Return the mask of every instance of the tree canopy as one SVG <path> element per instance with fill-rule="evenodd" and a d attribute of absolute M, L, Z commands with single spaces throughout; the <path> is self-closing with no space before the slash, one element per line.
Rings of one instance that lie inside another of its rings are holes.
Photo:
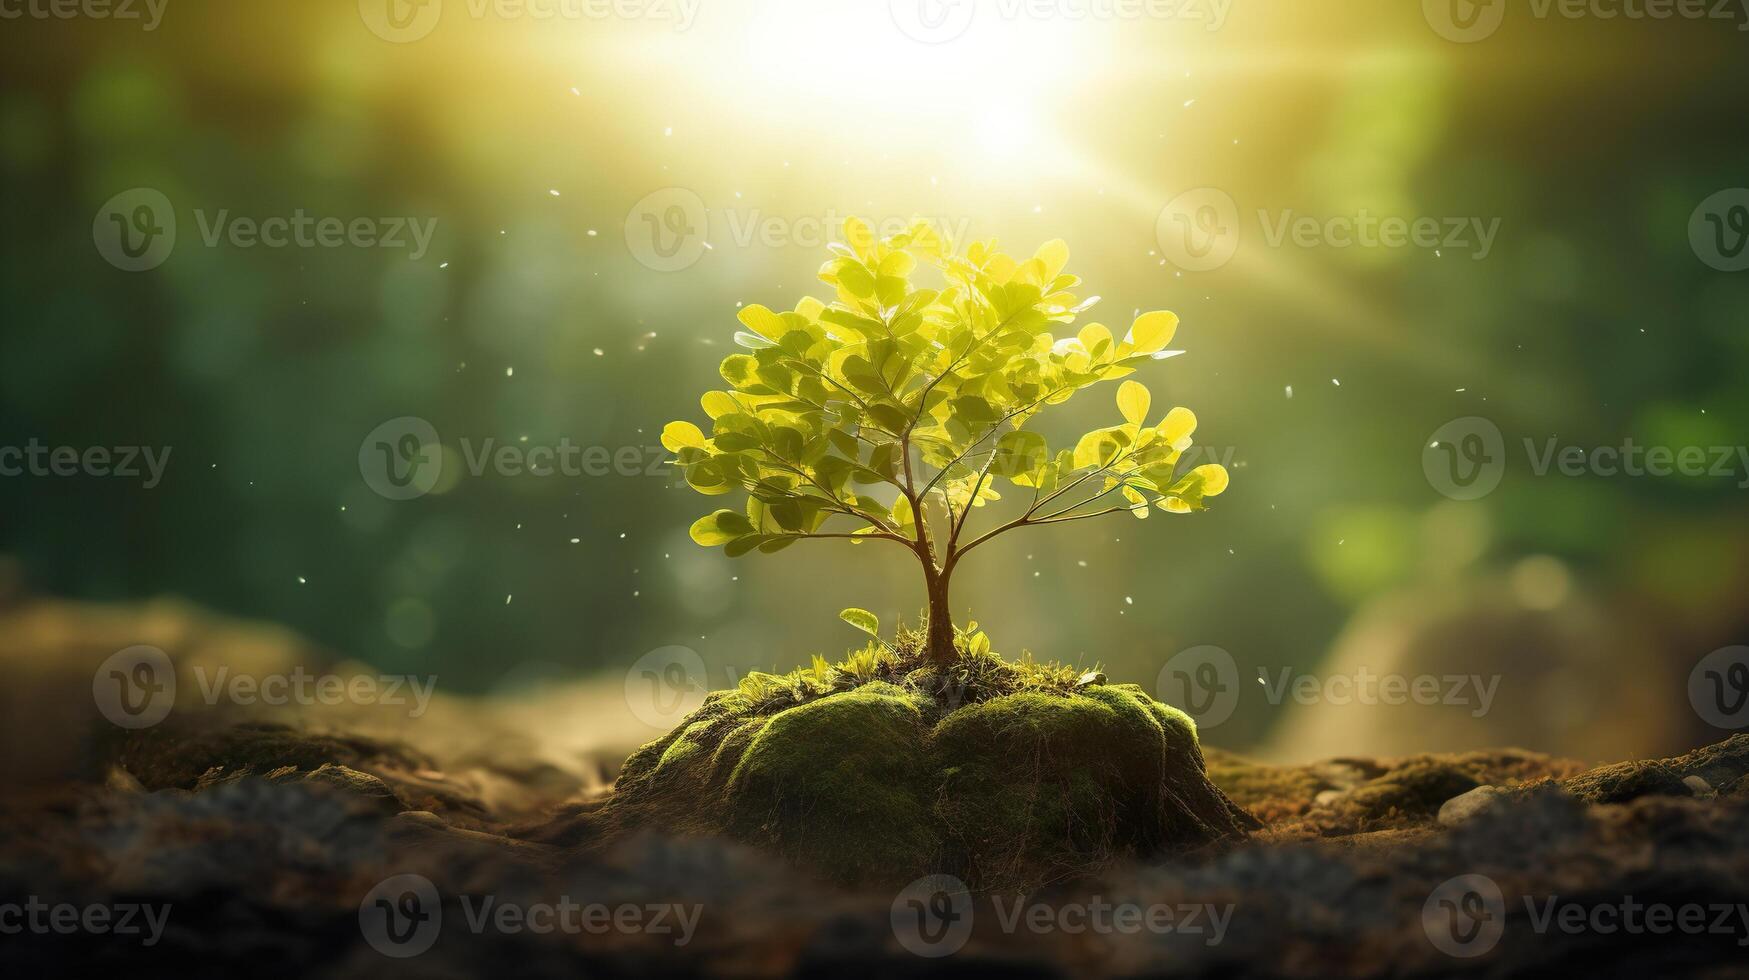
<path fill-rule="evenodd" d="M 753 304 L 741 309 L 735 341 L 744 351 L 725 357 L 719 370 L 728 387 L 701 396 L 711 433 L 686 420 L 667 424 L 661 438 L 692 488 L 705 495 L 747 494 L 745 508 L 716 510 L 691 526 L 693 540 L 731 555 L 781 550 L 804 538 L 885 540 L 904 545 L 922 561 L 931 592 L 931 633 L 952 637 L 936 596 L 964 553 L 1006 531 L 1121 513 L 1145 519 L 1153 510 L 1190 513 L 1227 488 L 1229 474 L 1217 463 L 1183 467 L 1197 421 L 1191 410 L 1175 406 L 1152 422 L 1152 393 L 1129 375 L 1150 362 L 1167 358 L 1179 319 L 1164 310 L 1140 315 L 1121 337 L 1099 322 L 1070 328 L 1099 298 L 1078 299 L 1079 278 L 1064 272 L 1070 253 L 1062 240 L 1049 241 L 1023 261 L 997 250 L 995 242 L 972 243 L 959 255 L 925 221 L 882 241 L 853 217 L 818 275 L 835 292 L 830 304 L 809 296 L 784 313 Z M 1054 448 L 1027 424 L 1041 412 L 1100 382 L 1120 381 L 1115 400 L 1120 422 L 1085 433 L 1070 447 Z M 1026 500 L 1024 511 L 975 535 L 967 532 L 974 511 L 1000 498 L 1005 483 Z M 939 282 L 923 285 L 912 280 L 925 266 Z"/>

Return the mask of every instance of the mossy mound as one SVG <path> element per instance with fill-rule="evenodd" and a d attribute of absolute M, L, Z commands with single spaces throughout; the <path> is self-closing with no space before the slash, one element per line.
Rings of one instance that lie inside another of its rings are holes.
<path fill-rule="evenodd" d="M 810 685 L 762 674 L 738 691 L 715 693 L 675 730 L 635 752 L 624 765 L 614 797 L 601 812 L 605 840 L 644 828 L 723 835 L 770 850 L 801 866 L 844 883 L 898 882 L 945 871 L 985 890 L 1025 889 L 1098 871 L 1115 859 L 1181 851 L 1242 838 L 1259 824 L 1207 779 L 1194 725 L 1183 713 L 1154 701 L 1138 685 L 1106 685 L 1102 675 L 1010 664 L 987 654 L 948 673 L 974 682 L 947 686 L 936 672 L 891 657 L 879 676 L 858 679 L 817 661 Z M 796 684 L 789 697 L 759 697 L 786 680 Z"/>

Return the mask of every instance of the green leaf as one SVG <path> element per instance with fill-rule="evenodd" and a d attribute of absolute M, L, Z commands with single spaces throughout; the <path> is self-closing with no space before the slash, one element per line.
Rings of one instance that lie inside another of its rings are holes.
<path fill-rule="evenodd" d="M 998 440 L 991 468 L 991 472 L 1026 486 L 1035 485 L 1031 481 L 1051 458 L 1044 436 L 1028 430 L 1015 430 L 1003 434 Z"/>
<path fill-rule="evenodd" d="M 774 341 L 782 337 L 786 330 L 786 325 L 781 316 L 762 305 L 751 304 L 742 308 L 738 314 L 739 321 L 750 330 L 767 339 Z"/>
<path fill-rule="evenodd" d="M 662 446 L 672 452 L 678 452 L 684 448 L 704 449 L 706 444 L 702 431 L 692 423 L 684 421 L 674 421 L 665 426 L 660 439 Z"/>
<path fill-rule="evenodd" d="M 860 608 L 852 607 L 840 611 L 841 620 L 877 639 L 880 637 L 878 617 L 870 611 Z"/>
<path fill-rule="evenodd" d="M 1078 442 L 1073 455 L 1073 468 L 1077 470 L 1107 465 L 1130 444 L 1129 436 L 1120 426 L 1087 432 Z"/>
<path fill-rule="evenodd" d="M 1180 320 L 1174 313 L 1163 311 L 1154 311 L 1142 315 L 1132 325 L 1129 340 L 1137 352 L 1143 354 L 1154 354 L 1162 350 L 1172 340 Z"/>
<path fill-rule="evenodd" d="M 1117 396 L 1117 404 L 1121 414 L 1132 425 L 1141 426 L 1146 419 L 1151 403 L 1151 394 L 1145 386 L 1136 381 L 1125 381 L 1119 388 Z"/>
<path fill-rule="evenodd" d="M 740 406 L 731 394 L 718 390 L 713 390 L 705 393 L 701 398 L 701 406 L 709 417 L 714 420 L 726 414 L 731 414 L 741 411 Z"/>
<path fill-rule="evenodd" d="M 700 519 L 692 525 L 690 532 L 692 539 L 701 546 L 710 547 L 726 545 L 739 538 L 753 533 L 754 529 L 751 522 L 746 515 L 736 511 L 724 509 L 715 512 Z"/>

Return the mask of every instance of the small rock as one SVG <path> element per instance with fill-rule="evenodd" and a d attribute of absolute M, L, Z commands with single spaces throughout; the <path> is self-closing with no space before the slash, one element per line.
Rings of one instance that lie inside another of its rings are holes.
<path fill-rule="evenodd" d="M 107 771 L 104 784 L 106 789 L 119 794 L 130 795 L 142 794 L 146 791 L 139 781 L 123 767 L 111 765 Z"/>
<path fill-rule="evenodd" d="M 1497 786 L 1483 785 L 1447 800 L 1438 810 L 1437 821 L 1443 827 L 1455 827 L 1470 820 L 1492 806 L 1506 795 L 1506 791 Z"/>
<path fill-rule="evenodd" d="M 1689 787 L 1697 799 L 1713 799 L 1717 795 L 1712 787 L 1702 777 L 1690 775 L 1683 778 L 1683 783 Z"/>

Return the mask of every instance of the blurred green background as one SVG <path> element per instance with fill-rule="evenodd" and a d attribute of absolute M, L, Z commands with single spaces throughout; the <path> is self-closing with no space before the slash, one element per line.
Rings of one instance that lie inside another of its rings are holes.
<path fill-rule="evenodd" d="M 700 418 L 743 302 L 786 308 L 818 286 L 822 222 L 928 216 L 1021 253 L 1061 236 L 1101 320 L 1121 330 L 1137 309 L 1174 309 L 1186 355 L 1143 373 L 1157 400 L 1199 413 L 1198 441 L 1232 457 L 1233 486 L 1206 515 L 1087 523 L 1002 538 L 956 577 L 954 603 L 988 628 L 998 650 L 1087 663 L 1150 687 L 1175 652 L 1205 643 L 1229 650 L 1248 686 L 1257 669 L 1500 673 L 1500 707 L 1369 723 L 1245 697 L 1211 741 L 1286 755 L 1367 739 L 1401 750 L 1512 742 L 1584 754 L 1684 747 L 1703 731 L 1682 693 L 1697 659 L 1749 634 L 1749 477 L 1537 477 L 1521 444 L 1737 446 L 1749 426 L 1749 275 L 1710 267 L 1689 243 L 1690 216 L 1715 192 L 1749 184 L 1747 21 L 1536 17 L 1515 4 L 1492 37 L 1460 44 L 1434 29 L 1436 3 L 1232 2 L 1224 18 L 1012 15 L 985 5 L 963 35 L 929 44 L 905 35 L 902 4 L 796 1 L 632 8 L 634 16 L 537 17 L 447 0 L 427 35 L 385 40 L 378 4 L 168 1 L 157 27 L 90 18 L 0 20 L 0 158 L 5 220 L 0 341 L 0 444 L 172 447 L 161 486 L 121 478 L 0 476 L 0 544 L 39 590 L 106 601 L 174 594 L 229 613 L 277 621 L 387 670 L 437 672 L 449 691 L 486 691 L 528 676 L 613 676 L 649 649 L 680 643 L 702 653 L 714 682 L 855 645 L 835 613 L 849 604 L 915 619 L 922 581 L 901 556 L 826 541 L 733 561 L 689 543 L 686 526 L 715 504 L 659 476 L 466 475 L 459 443 L 653 447 L 665 421 Z M 1492 251 L 1271 246 L 1256 215 L 1352 216 L 1499 219 Z M 206 245 L 200 221 L 294 215 L 436 220 L 430 250 Z M 386 500 L 361 478 L 359 446 L 374 427 L 401 415 L 427 419 L 453 454 L 434 493 Z M 1500 488 L 1478 501 L 1448 500 L 1422 472 L 1429 433 L 1466 415 L 1488 418 L 1503 432 L 1509 460 Z M 1236 202 L 1243 236 L 1233 262 L 1204 273 L 1175 269 L 1156 234 L 1162 208 L 1184 191 L 1214 187 Z M 94 245 L 94 220 L 115 194 L 144 186 L 163 192 L 178 217 L 175 249 L 157 269 L 123 272 Z M 650 194 L 681 187 L 710 210 L 694 262 L 668 272 L 639 260 Z M 1111 395 L 1101 389 L 1064 409 L 1073 423 L 1107 424 Z"/>

